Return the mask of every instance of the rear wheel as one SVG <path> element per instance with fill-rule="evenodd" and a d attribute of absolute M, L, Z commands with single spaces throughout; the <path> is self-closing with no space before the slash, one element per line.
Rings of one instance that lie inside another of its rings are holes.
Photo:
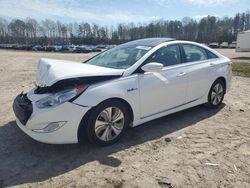
<path fill-rule="evenodd" d="M 86 131 L 88 139 L 90 142 L 95 144 L 104 146 L 113 144 L 120 139 L 123 134 L 129 123 L 129 116 L 127 110 L 124 105 L 120 102 L 115 100 L 109 100 L 111 101 L 106 101 L 93 108 L 88 117 L 88 118 L 85 131 Z"/>
<path fill-rule="evenodd" d="M 224 98 L 225 92 L 225 85 L 223 81 L 219 79 L 215 81 L 211 87 L 210 92 L 209 90 L 208 101 L 207 106 L 211 108 L 215 108 L 219 106 L 222 102 Z"/>

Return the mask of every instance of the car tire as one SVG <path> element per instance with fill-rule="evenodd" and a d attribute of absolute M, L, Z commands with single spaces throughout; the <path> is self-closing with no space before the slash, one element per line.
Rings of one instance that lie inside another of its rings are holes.
<path fill-rule="evenodd" d="M 104 146 L 112 145 L 120 139 L 124 133 L 129 124 L 129 115 L 128 111 L 124 105 L 120 101 L 116 100 L 109 100 L 101 103 L 97 106 L 92 109 L 88 115 L 85 127 L 85 132 L 90 143 L 97 145 Z"/>
<path fill-rule="evenodd" d="M 225 84 L 221 79 L 217 79 L 213 84 L 210 89 L 208 96 L 208 102 L 206 104 L 207 107 L 211 108 L 215 108 L 219 107 L 222 103 L 224 98 L 225 92 Z"/>

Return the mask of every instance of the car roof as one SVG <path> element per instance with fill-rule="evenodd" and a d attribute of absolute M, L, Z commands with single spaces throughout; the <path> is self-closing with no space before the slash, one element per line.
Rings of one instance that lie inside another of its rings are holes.
<path fill-rule="evenodd" d="M 145 46 L 154 47 L 162 43 L 170 41 L 174 41 L 176 39 L 172 38 L 146 38 L 142 39 L 136 40 L 122 44 L 122 46 L 134 47 L 135 46 Z"/>

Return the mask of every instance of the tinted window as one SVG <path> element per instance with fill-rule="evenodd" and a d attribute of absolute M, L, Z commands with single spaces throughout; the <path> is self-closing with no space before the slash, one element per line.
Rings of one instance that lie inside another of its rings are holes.
<path fill-rule="evenodd" d="M 208 59 L 218 58 L 218 56 L 208 50 L 207 51 L 207 55 Z"/>
<path fill-rule="evenodd" d="M 170 45 L 172 46 L 163 47 L 158 50 L 146 60 L 146 63 L 155 62 L 163 64 L 165 66 L 167 66 L 179 64 L 181 63 L 181 57 L 178 45 Z"/>
<path fill-rule="evenodd" d="M 185 55 L 185 62 L 189 62 L 200 61 L 205 60 L 207 59 L 207 55 L 206 50 L 197 46 L 193 45 L 183 45 L 183 47 Z"/>

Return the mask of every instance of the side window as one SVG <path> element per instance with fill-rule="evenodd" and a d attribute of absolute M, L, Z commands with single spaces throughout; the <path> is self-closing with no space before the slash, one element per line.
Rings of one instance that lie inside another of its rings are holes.
<path fill-rule="evenodd" d="M 179 64 L 181 63 L 181 57 L 179 47 L 178 45 L 169 45 L 171 46 L 163 47 L 158 50 L 152 55 L 147 59 L 145 63 L 155 62 L 160 63 L 164 65 L 164 67 L 167 66 Z"/>
<path fill-rule="evenodd" d="M 206 60 L 207 58 L 207 54 L 205 49 L 199 47 L 194 45 L 193 45 L 186 44 L 182 45 L 184 50 L 185 56 L 185 62 L 190 62 Z"/>
<path fill-rule="evenodd" d="M 211 59 L 218 58 L 218 56 L 208 50 L 207 51 L 207 55 L 208 59 Z"/>

